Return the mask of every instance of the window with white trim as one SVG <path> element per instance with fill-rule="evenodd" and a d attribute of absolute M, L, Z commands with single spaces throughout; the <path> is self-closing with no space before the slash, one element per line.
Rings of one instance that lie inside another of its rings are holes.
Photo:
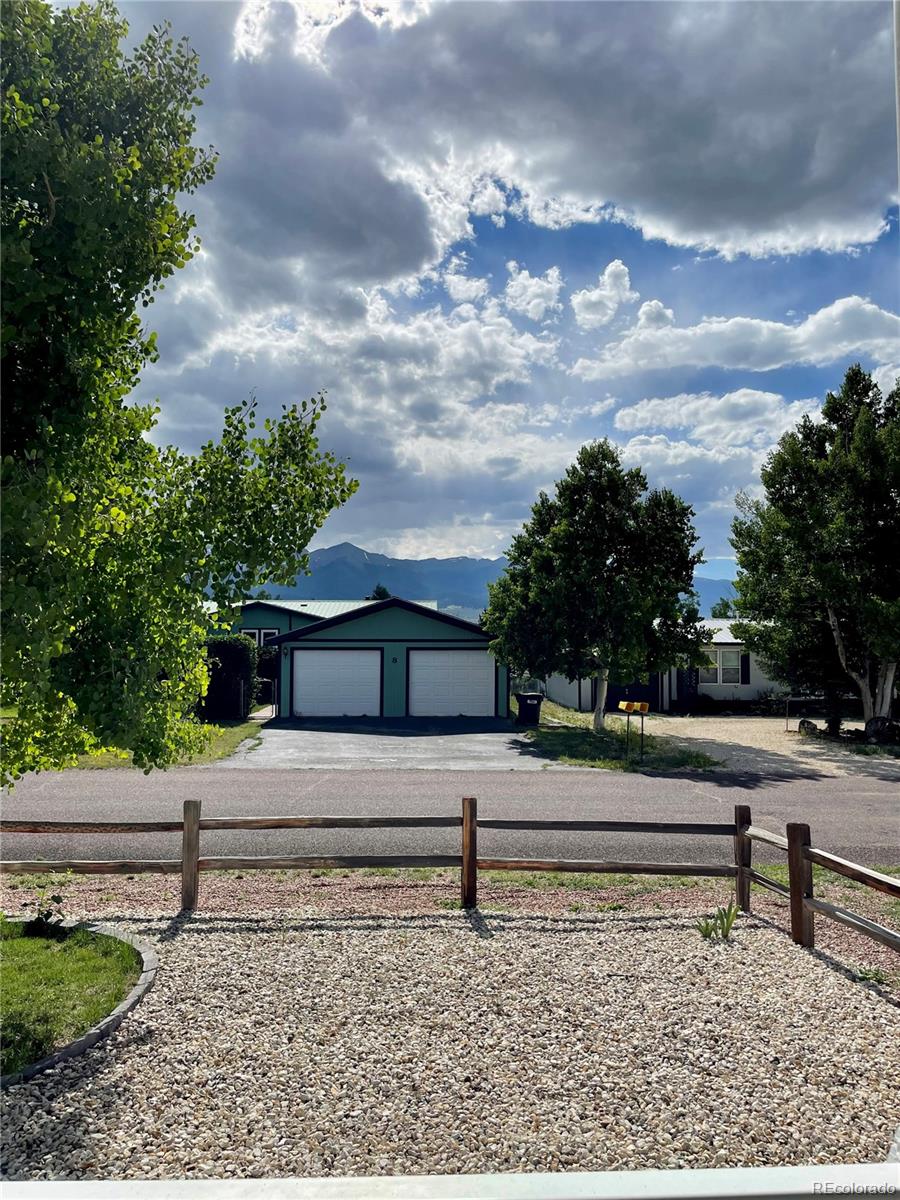
<path fill-rule="evenodd" d="M 274 628 L 266 628 L 244 627 L 240 630 L 243 635 L 251 638 L 258 647 L 263 646 L 268 639 L 277 635 L 280 632 Z"/>
<path fill-rule="evenodd" d="M 741 678 L 741 653 L 740 649 L 705 647 L 704 652 L 709 660 L 709 664 L 699 669 L 699 683 L 704 684 L 740 684 Z"/>

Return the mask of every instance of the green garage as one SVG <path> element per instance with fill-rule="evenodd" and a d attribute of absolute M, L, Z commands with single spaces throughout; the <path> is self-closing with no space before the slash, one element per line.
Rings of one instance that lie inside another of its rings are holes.
<path fill-rule="evenodd" d="M 496 663 L 489 650 L 489 638 L 479 626 L 426 606 L 392 597 L 332 617 L 316 620 L 265 640 L 280 649 L 279 718 L 306 719 L 342 717 L 506 717 L 508 713 L 508 674 L 505 667 Z"/>

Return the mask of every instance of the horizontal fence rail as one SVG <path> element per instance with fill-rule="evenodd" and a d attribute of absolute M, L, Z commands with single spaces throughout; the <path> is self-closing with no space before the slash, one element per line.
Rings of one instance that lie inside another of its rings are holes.
<path fill-rule="evenodd" d="M 462 906 L 477 906 L 477 871 L 520 871 L 685 876 L 734 879 L 737 903 L 742 910 L 749 913 L 751 883 L 789 899 L 792 939 L 802 946 L 814 947 L 814 914 L 825 916 L 900 952 L 900 934 L 862 915 L 815 898 L 813 891 L 813 863 L 891 897 L 900 898 L 900 880 L 812 846 L 808 825 L 789 822 L 786 837 L 752 824 L 749 805 L 735 805 L 733 822 L 660 822 L 617 820 L 565 820 L 478 818 L 476 799 L 464 797 L 461 815 L 357 816 L 202 817 L 200 801 L 185 801 L 181 821 L 73 821 L 1 820 L 2 834 L 90 834 L 181 833 L 182 857 L 162 860 L 37 860 L 0 862 L 3 874 L 39 874 L 63 872 L 82 874 L 182 874 L 182 910 L 193 911 L 199 902 L 199 875 L 209 871 L 438 867 L 459 868 Z M 722 836 L 733 840 L 733 861 L 713 864 L 582 859 L 534 859 L 478 856 L 478 829 L 542 832 L 646 833 L 651 835 Z M 302 829 L 377 829 L 460 828 L 460 853 L 437 855 L 333 855 L 201 856 L 200 831 Z M 756 841 L 787 853 L 789 882 L 787 887 L 752 867 L 752 847 Z"/>
<path fill-rule="evenodd" d="M 532 820 L 479 818 L 477 822 L 479 828 L 543 831 L 638 832 L 660 834 L 679 834 L 735 836 L 737 829 L 735 823 L 662 822 L 579 820 Z"/>
<path fill-rule="evenodd" d="M 505 858 L 477 858 L 478 870 L 503 870 L 618 874 L 683 875 L 734 878 L 737 874 L 737 867 L 732 864 L 713 865 L 585 860 L 532 860 Z"/>

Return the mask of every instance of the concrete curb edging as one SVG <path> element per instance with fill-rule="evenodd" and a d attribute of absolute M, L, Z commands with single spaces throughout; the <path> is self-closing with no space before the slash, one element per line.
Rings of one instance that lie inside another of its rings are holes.
<path fill-rule="evenodd" d="M 142 962 L 139 978 L 127 996 L 114 1008 L 110 1014 L 83 1034 L 44 1059 L 25 1067 L 20 1071 L 0 1077 L 0 1090 L 24 1082 L 39 1074 L 83 1053 L 111 1034 L 119 1027 L 126 1016 L 140 1001 L 154 984 L 159 963 L 158 956 L 147 944 L 132 936 L 116 930 L 112 927 L 91 922 L 66 921 L 61 924 L 68 929 L 84 928 L 92 933 L 101 934 L 131 945 L 140 955 Z"/>

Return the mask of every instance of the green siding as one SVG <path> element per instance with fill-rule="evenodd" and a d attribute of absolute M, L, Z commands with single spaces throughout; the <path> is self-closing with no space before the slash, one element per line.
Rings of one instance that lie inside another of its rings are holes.
<path fill-rule="evenodd" d="M 485 642 L 487 638 L 480 638 L 477 632 L 459 627 L 428 615 L 399 607 L 389 607 L 375 613 L 366 613 L 333 626 L 322 633 L 322 638 L 331 641 L 347 641 L 395 639 L 414 641 L 422 639 L 444 642 L 464 641 Z"/>
<path fill-rule="evenodd" d="M 286 718 L 292 716 L 291 675 L 292 653 L 295 646 L 307 648 L 381 649 L 383 653 L 383 678 L 382 715 L 386 717 L 406 716 L 407 655 L 411 649 L 486 649 L 487 639 L 472 630 L 401 608 L 388 608 L 345 621 L 282 646 L 279 714 Z M 507 698 L 508 672 L 504 665 L 498 668 L 498 712 L 501 717 L 508 716 Z"/>
<path fill-rule="evenodd" d="M 305 627 L 315 622 L 318 618 L 307 614 L 294 612 L 284 609 L 268 607 L 264 604 L 249 604 L 243 608 L 241 618 L 234 627 L 233 632 L 238 633 L 244 628 L 266 628 L 277 629 L 280 635 L 294 629 Z"/>

